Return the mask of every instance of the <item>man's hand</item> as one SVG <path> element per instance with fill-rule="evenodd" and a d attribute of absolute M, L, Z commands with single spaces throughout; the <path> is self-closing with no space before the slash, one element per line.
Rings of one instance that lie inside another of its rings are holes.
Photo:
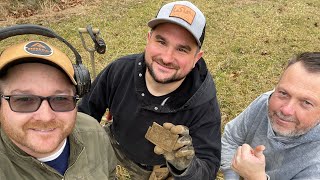
<path fill-rule="evenodd" d="M 244 144 L 241 146 L 239 146 L 233 158 L 231 168 L 246 180 L 257 180 L 255 179 L 264 180 L 266 179 L 265 166 L 265 157 L 263 154 L 264 149 L 265 151 L 265 146 L 262 145 L 258 146 L 254 149 L 249 145 L 248 144 Z"/>
<path fill-rule="evenodd" d="M 192 139 L 190 135 L 189 134 L 189 130 L 187 127 L 180 125 L 174 125 L 171 123 L 164 123 L 163 126 L 164 128 L 170 130 L 172 133 L 180 135 L 173 149 L 174 150 L 170 152 L 166 151 L 158 146 L 155 146 L 154 151 L 157 155 L 163 154 L 166 160 L 177 169 L 180 170 L 185 170 L 189 166 L 191 161 L 193 158 L 195 153 L 192 144 Z"/>

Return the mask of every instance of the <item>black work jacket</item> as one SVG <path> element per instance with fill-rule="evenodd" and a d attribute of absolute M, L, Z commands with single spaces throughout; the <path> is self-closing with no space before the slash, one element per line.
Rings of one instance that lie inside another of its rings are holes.
<path fill-rule="evenodd" d="M 109 64 L 98 76 L 92 84 L 91 92 L 83 97 L 78 107 L 79 111 L 86 113 L 100 120 L 108 107 L 113 117 L 113 122 L 111 130 L 123 151 L 131 160 L 137 163 L 149 165 L 165 164 L 165 160 L 162 156 L 156 155 L 153 151 L 154 145 L 145 138 L 145 134 L 149 126 L 156 122 L 161 125 L 165 122 L 170 122 L 176 125 L 180 124 L 189 127 L 190 133 L 195 150 L 196 156 L 193 160 L 190 167 L 179 177 L 175 177 L 175 179 L 214 179 L 219 168 L 221 156 L 221 135 L 220 131 L 221 117 L 217 99 L 215 85 L 202 57 L 177 90 L 167 95 L 159 97 L 152 96 L 147 89 L 145 81 L 145 75 L 146 67 L 144 58 L 144 54 L 135 54 L 129 56 L 123 57 Z"/>

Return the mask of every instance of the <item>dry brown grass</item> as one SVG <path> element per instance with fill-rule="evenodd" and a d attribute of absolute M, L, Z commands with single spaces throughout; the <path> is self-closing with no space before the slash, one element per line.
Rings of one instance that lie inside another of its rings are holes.
<path fill-rule="evenodd" d="M 31 22 L 40 22 L 46 19 L 53 22 L 60 22 L 67 18 L 71 16 L 78 16 L 83 15 L 83 12 L 87 12 L 88 9 L 93 7 L 101 2 L 101 0 L 4 0 L 0 4 L 0 25 L 4 26 L 5 25 L 10 25 L 26 23 Z"/>

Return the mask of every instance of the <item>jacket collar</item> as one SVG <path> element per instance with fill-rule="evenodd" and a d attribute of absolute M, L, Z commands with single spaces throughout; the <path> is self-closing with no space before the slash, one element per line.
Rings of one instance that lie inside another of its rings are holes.
<path fill-rule="evenodd" d="M 3 144 L 4 152 L 14 161 L 19 162 L 19 159 L 35 159 L 37 158 L 32 157 L 22 150 L 12 142 L 3 130 L 2 127 L 0 131 L 1 137 L 2 142 L 3 140 Z M 68 138 L 70 143 L 70 150 L 69 165 L 73 164 L 76 160 L 79 155 L 80 155 L 84 148 L 83 142 L 81 141 L 81 137 L 79 136 L 77 128 L 75 128 Z"/>
<path fill-rule="evenodd" d="M 164 110 L 166 112 L 170 111 L 173 112 L 184 109 L 188 109 L 193 108 L 207 102 L 216 96 L 216 90 L 215 85 L 213 79 L 211 75 L 208 71 L 205 62 L 202 57 L 196 64 L 195 68 L 191 71 L 185 81 L 189 81 L 183 83 L 177 90 L 169 94 L 178 98 L 174 99 L 174 97 L 170 97 L 167 102 L 170 103 L 178 104 L 178 106 L 174 105 Z M 145 79 L 146 63 L 145 65 L 144 52 L 136 58 L 134 74 L 134 77 L 136 92 L 139 98 L 143 93 L 144 95 L 148 91 L 146 86 Z M 185 94 L 181 95 L 181 88 L 185 83 L 192 84 L 192 89 L 188 89 Z M 146 105 L 150 104 L 150 98 L 141 98 L 140 100 L 145 101 Z M 167 100 L 167 97 L 162 98 Z M 181 103 L 177 103 L 178 100 Z M 150 108 L 150 110 L 154 107 Z M 148 101 L 145 100 L 148 99 Z"/>

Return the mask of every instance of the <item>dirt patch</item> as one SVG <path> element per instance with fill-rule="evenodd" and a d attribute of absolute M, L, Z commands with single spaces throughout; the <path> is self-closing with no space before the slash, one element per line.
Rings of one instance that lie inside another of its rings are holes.
<path fill-rule="evenodd" d="M 83 13 L 88 7 L 92 8 L 92 6 L 96 6 L 102 0 L 5 0 L 2 2 L 0 2 L 0 24 L 1 26 L 13 24 L 19 24 L 29 22 L 33 22 L 39 19 L 49 19 L 54 21 L 58 21 L 70 15 Z"/>

